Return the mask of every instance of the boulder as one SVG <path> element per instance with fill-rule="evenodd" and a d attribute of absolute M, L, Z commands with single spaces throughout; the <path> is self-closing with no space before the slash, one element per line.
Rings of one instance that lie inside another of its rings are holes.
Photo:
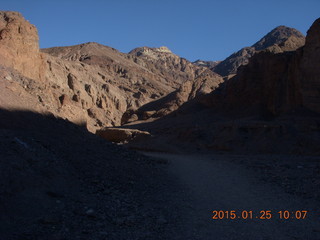
<path fill-rule="evenodd" d="M 151 136 L 149 132 L 137 130 L 137 129 L 116 128 L 109 127 L 111 128 L 104 128 L 96 131 L 96 134 L 99 136 L 112 142 L 118 143 L 122 143 L 131 141 L 133 139 L 150 137 Z"/>

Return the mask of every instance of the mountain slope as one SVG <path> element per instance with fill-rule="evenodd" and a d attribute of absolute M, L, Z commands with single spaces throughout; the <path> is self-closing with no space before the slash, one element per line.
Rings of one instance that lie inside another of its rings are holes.
<path fill-rule="evenodd" d="M 207 68 L 196 66 L 187 60 L 178 56 L 174 54 L 166 47 L 154 48 L 146 47 L 137 48 L 130 51 L 128 55 L 138 64 L 148 69 L 152 72 L 160 76 L 161 76 L 167 80 L 167 84 L 176 88 L 179 88 L 181 84 L 189 80 L 193 80 L 203 72 Z"/>
<path fill-rule="evenodd" d="M 37 104 L 47 111 L 51 112 L 55 115 L 76 123 L 87 125 L 88 130 L 94 132 L 98 129 L 108 126 L 120 126 L 122 116 L 128 109 L 134 110 L 150 102 L 165 96 L 179 88 L 182 83 L 193 80 L 208 68 L 196 66 L 172 53 L 167 48 L 137 48 L 128 54 L 122 53 L 112 48 L 96 43 L 89 43 L 66 47 L 60 47 L 38 50 L 38 37 L 36 28 L 26 21 L 20 14 L 12 12 L 1 12 L 0 24 L 1 30 L 1 40 L 0 55 L 2 56 L 0 64 L 6 68 L 3 73 L 4 78 L 9 77 L 5 76 L 12 67 L 18 72 L 11 76 L 12 81 L 7 83 L 12 85 L 17 84 L 21 86 L 16 94 L 26 94 L 37 100 Z"/>
<path fill-rule="evenodd" d="M 60 91 L 58 97 L 67 98 L 61 105 L 72 106 L 78 106 L 78 108 L 85 110 L 87 114 L 82 111 L 77 111 L 76 115 L 83 115 L 87 120 L 88 129 L 94 132 L 95 130 L 105 126 L 111 126 L 120 125 L 120 121 L 123 113 L 129 108 L 134 109 L 162 96 L 174 91 L 174 88 L 166 84 L 164 78 L 153 73 L 147 69 L 137 64 L 128 58 L 126 54 L 121 53 L 114 49 L 95 43 L 88 43 L 79 45 L 67 47 L 61 47 L 41 50 L 46 54 L 48 66 L 48 70 L 46 73 L 46 79 L 60 87 L 56 87 L 56 91 Z"/>
<path fill-rule="evenodd" d="M 257 53 L 250 59 L 248 64 L 239 68 L 237 75 L 223 83 L 210 94 L 206 95 L 199 99 L 195 99 L 184 104 L 176 111 L 159 120 L 149 123 L 141 123 L 131 127 L 149 131 L 154 137 L 145 142 L 130 143 L 132 147 L 143 146 L 152 150 L 159 150 L 159 146 L 169 151 L 175 148 L 185 151 L 192 151 L 192 149 L 208 149 L 221 152 L 258 153 L 310 154 L 319 155 L 320 133 L 319 129 L 320 123 L 320 71 L 319 45 L 320 41 L 320 19 L 317 19 L 309 29 L 305 46 L 294 51 L 284 52 L 277 47 L 264 50 Z"/>
<path fill-rule="evenodd" d="M 106 46 L 96 43 L 89 43 L 67 47 L 59 47 L 47 49 L 43 49 L 42 52 L 51 55 L 46 57 L 50 60 L 50 71 L 47 72 L 47 79 L 63 79 L 59 83 L 62 89 L 70 89 L 68 93 L 61 93 L 62 96 L 72 100 L 66 105 L 75 104 L 88 111 L 87 124 L 93 131 L 100 128 L 111 125 L 116 126 L 121 124 L 120 120 L 126 118 L 123 114 L 132 112 L 146 104 L 169 94 L 180 89 L 180 85 L 189 82 L 198 81 L 197 78 L 205 73 L 208 69 L 204 67 L 196 66 L 186 60 L 181 58 L 174 54 L 168 49 L 164 47 L 158 48 L 149 48 L 145 47 L 132 50 L 128 55 Z M 207 82 L 215 82 L 216 75 L 212 73 L 206 75 Z M 64 71 L 64 64 L 68 70 Z M 108 114 L 102 113 L 107 110 Z"/>
<path fill-rule="evenodd" d="M 270 32 L 262 38 L 256 43 L 250 47 L 246 47 L 233 54 L 220 63 L 212 69 L 219 74 L 223 76 L 226 76 L 231 74 L 235 74 L 240 66 L 248 64 L 250 58 L 257 52 L 271 47 L 278 48 L 278 51 L 293 51 L 303 46 L 305 42 L 305 38 L 302 33 L 301 33 L 295 29 L 283 26 L 279 26 Z"/>
<path fill-rule="evenodd" d="M 177 90 L 159 99 L 144 105 L 136 110 L 128 110 L 123 116 L 121 121 L 123 125 L 124 124 L 129 123 L 134 124 L 135 121 L 157 119 L 165 116 L 175 111 L 185 103 L 192 100 L 200 98 L 204 95 L 210 93 L 216 89 L 223 81 L 221 76 L 207 69 L 207 70 L 203 72 L 194 80 L 190 80 L 183 83 L 180 86 Z"/>

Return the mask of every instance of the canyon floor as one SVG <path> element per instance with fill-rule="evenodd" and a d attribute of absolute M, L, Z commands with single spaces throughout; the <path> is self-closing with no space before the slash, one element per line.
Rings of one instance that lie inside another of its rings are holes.
<path fill-rule="evenodd" d="M 319 191 L 320 177 L 320 165 L 318 157 L 279 155 L 242 155 L 203 153 L 174 154 L 156 153 L 139 153 L 108 142 L 65 120 L 30 112 L 1 110 L 0 129 L 0 173 L 2 177 L 0 199 L 0 238 L 9 240 L 68 239 L 195 239 L 320 239 L 319 209 L 320 195 Z M 273 214 L 272 219 L 234 219 L 212 220 L 214 210 L 253 211 L 254 216 L 259 216 L 261 210 L 271 210 Z M 280 220 L 277 211 L 297 211 L 308 210 L 307 218 L 298 220 L 292 219 Z"/>
<path fill-rule="evenodd" d="M 183 232 L 181 239 L 291 239 L 320 239 L 320 228 L 319 191 L 320 177 L 314 173 L 320 170 L 319 159 L 311 157 L 302 157 L 271 155 L 258 155 L 254 156 L 213 154 L 180 154 L 144 153 L 149 156 L 168 161 L 168 173 L 181 183 L 184 189 L 176 189 L 185 197 L 180 206 L 184 208 L 181 220 L 186 228 Z M 235 210 L 239 216 L 243 210 L 253 211 L 253 219 L 212 219 L 214 210 L 230 211 Z M 308 210 L 307 217 L 299 220 L 290 218 L 286 220 L 280 218 L 278 212 L 285 210 L 292 212 L 298 210 Z M 256 219 L 261 215 L 260 211 L 268 211 L 272 212 L 272 219 Z"/>

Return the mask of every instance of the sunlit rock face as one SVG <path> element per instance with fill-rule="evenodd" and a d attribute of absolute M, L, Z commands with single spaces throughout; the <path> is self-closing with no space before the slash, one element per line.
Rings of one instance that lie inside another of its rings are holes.
<path fill-rule="evenodd" d="M 43 75 L 43 62 L 41 58 L 41 54 L 39 52 L 38 36 L 36 27 L 24 19 L 20 13 L 14 12 L 4 11 L 0 11 L 0 64 L 9 67 L 14 68 L 25 76 L 34 79 L 41 79 Z"/>

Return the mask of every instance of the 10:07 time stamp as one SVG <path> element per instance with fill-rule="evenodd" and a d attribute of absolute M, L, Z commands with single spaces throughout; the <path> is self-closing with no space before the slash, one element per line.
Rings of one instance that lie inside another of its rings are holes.
<path fill-rule="evenodd" d="M 283 210 L 279 211 L 263 210 L 258 211 L 246 210 L 239 211 L 233 210 L 229 210 L 225 211 L 221 210 L 216 210 L 212 211 L 212 219 L 214 220 L 231 219 L 231 220 L 240 219 L 247 220 L 252 219 L 256 219 L 267 220 L 275 218 L 280 219 L 288 220 L 289 219 L 306 219 L 308 211 L 304 210 L 299 210 L 293 211 Z"/>

